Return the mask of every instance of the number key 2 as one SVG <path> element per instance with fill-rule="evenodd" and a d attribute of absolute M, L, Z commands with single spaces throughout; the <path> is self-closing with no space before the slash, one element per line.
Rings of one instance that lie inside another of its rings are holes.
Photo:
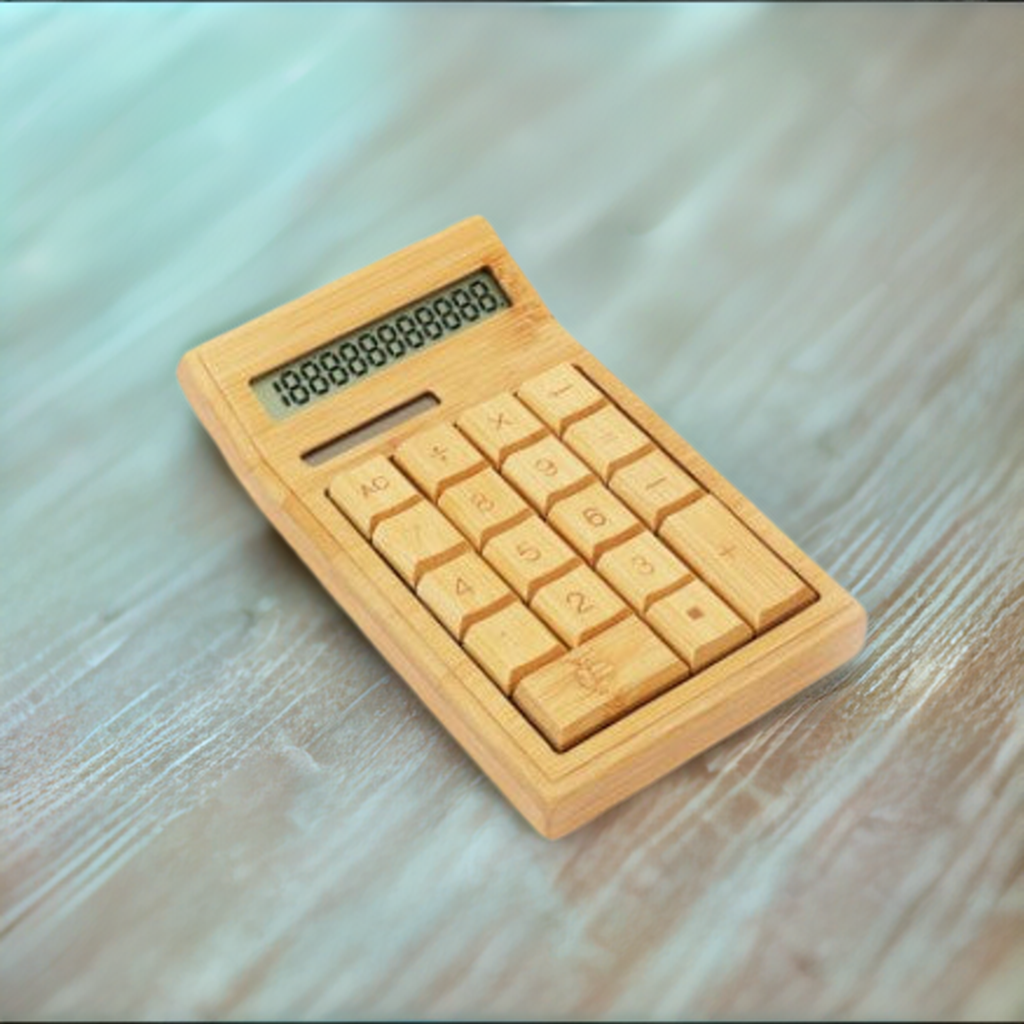
<path fill-rule="evenodd" d="M 573 647 L 577 646 L 629 615 L 629 610 L 617 595 L 587 566 L 579 566 L 541 589 L 531 603 L 534 609 L 564 642 Z"/>

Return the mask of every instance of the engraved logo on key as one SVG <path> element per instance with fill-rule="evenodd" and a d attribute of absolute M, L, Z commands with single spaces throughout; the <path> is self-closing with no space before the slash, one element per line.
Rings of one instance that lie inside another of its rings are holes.
<path fill-rule="evenodd" d="M 574 682 L 582 689 L 590 693 L 605 694 L 609 692 L 609 682 L 614 676 L 614 667 L 608 662 L 584 651 L 578 651 L 569 657 L 568 662 L 572 667 Z"/>

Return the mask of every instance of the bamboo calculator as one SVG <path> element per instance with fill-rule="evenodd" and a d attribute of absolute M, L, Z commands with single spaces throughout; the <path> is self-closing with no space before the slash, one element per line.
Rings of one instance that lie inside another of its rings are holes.
<path fill-rule="evenodd" d="M 178 375 L 191 404 L 254 500 L 349 616 L 521 813 L 546 837 L 566 834 L 758 717 L 853 656 L 863 644 L 867 618 L 858 604 L 560 326 L 484 220 L 474 217 L 187 352 Z"/>

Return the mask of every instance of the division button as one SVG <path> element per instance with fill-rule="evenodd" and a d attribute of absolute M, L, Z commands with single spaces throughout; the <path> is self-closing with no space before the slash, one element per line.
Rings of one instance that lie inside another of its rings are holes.
<path fill-rule="evenodd" d="M 469 476 L 485 467 L 486 463 L 475 447 L 451 424 L 443 423 L 417 433 L 400 444 L 395 452 L 395 462 L 435 501 L 441 492 L 450 485 Z"/>

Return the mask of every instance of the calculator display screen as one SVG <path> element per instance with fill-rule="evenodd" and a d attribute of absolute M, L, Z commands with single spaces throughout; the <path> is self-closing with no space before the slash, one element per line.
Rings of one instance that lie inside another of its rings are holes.
<path fill-rule="evenodd" d="M 509 307 L 511 303 L 489 270 L 482 269 L 358 329 L 336 338 L 295 360 L 253 380 L 252 388 L 272 418 L 283 420 L 320 400 L 362 381 L 399 361 L 437 344 Z"/>

